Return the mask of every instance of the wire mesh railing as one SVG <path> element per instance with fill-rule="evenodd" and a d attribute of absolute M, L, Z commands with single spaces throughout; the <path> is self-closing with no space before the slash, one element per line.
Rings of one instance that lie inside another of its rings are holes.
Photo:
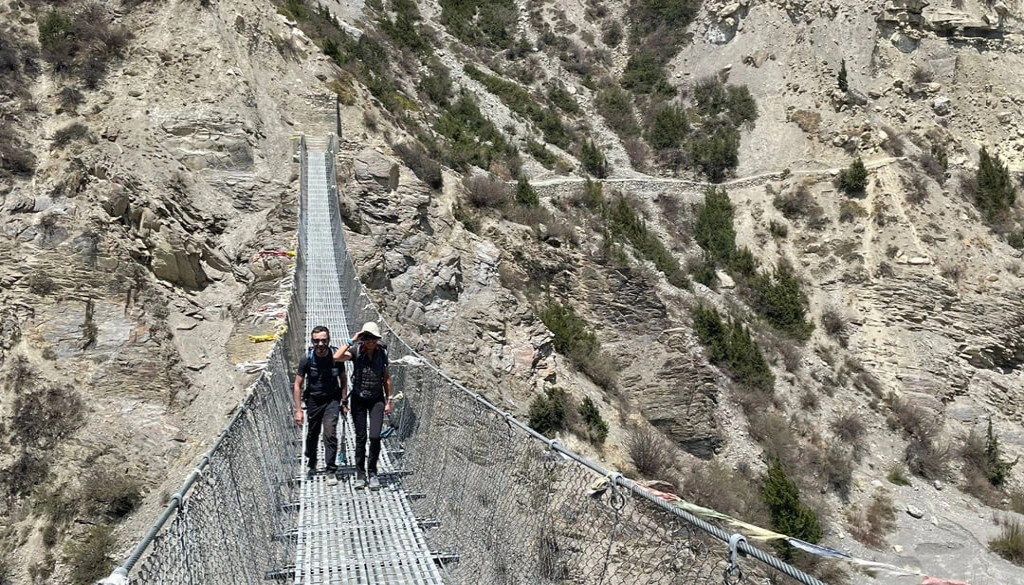
<path fill-rule="evenodd" d="M 144 583 L 148 585 L 250 584 L 263 582 L 270 569 L 284 566 L 293 555 L 291 542 L 281 536 L 290 530 L 294 515 L 290 510 L 294 489 L 296 427 L 288 421 L 289 404 L 279 381 L 287 376 L 288 339 L 283 337 L 269 357 L 266 369 L 213 447 L 201 460 L 180 491 L 172 496 L 170 503 L 151 533 L 136 548 L 107 582 Z M 142 562 L 135 572 L 129 574 L 141 557 Z"/>
<path fill-rule="evenodd" d="M 594 584 L 761 583 L 785 575 L 808 585 L 822 585 L 820 581 L 708 523 L 666 503 L 633 482 L 571 452 L 533 430 L 458 383 L 410 348 L 387 324 L 364 291 L 348 252 L 338 205 L 333 201 L 329 208 L 336 263 L 349 329 L 355 331 L 365 321 L 376 321 L 384 328 L 397 400 L 386 447 L 396 468 L 395 481 L 405 493 L 446 580 L 452 584 Z M 277 341 L 265 371 L 229 426 L 154 527 L 152 545 L 137 571 L 130 573 L 149 542 L 142 542 L 116 574 L 142 584 L 256 584 L 267 578 L 287 576 L 295 545 L 285 535 L 294 525 L 295 478 L 299 471 L 297 430 L 291 418 L 289 363 L 295 363 L 305 344 L 305 228 L 300 228 L 287 334 Z M 329 138 L 326 174 L 334 181 L 336 140 Z M 299 140 L 300 164 L 306 169 L 305 141 Z M 306 201 L 306 177 L 300 178 L 300 201 Z M 609 479 L 603 489 L 590 489 L 602 476 Z M 300 226 L 309 220 L 301 209 Z"/>

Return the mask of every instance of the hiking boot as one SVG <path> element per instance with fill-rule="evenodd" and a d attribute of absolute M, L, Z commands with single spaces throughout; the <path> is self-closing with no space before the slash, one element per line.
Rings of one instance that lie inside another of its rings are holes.
<path fill-rule="evenodd" d="M 381 489 L 381 485 L 376 474 L 372 474 L 369 476 L 369 480 L 368 484 L 370 489 L 374 491 Z"/>
<path fill-rule="evenodd" d="M 337 471 L 336 469 L 328 469 L 327 471 L 328 475 L 327 480 L 327 486 L 335 486 L 338 484 Z"/>
<path fill-rule="evenodd" d="M 360 490 L 365 488 L 367 483 L 364 475 L 361 473 L 357 475 L 357 476 L 353 484 L 354 489 L 360 489 Z"/>

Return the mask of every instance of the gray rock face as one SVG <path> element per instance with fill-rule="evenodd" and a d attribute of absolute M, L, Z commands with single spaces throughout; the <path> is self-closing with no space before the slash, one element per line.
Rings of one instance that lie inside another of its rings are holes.
<path fill-rule="evenodd" d="M 184 238 L 175 232 L 156 232 L 150 240 L 151 245 L 152 261 L 151 268 L 157 277 L 172 283 L 191 288 L 198 288 L 208 281 L 208 277 L 200 264 L 202 249 L 200 245 L 188 238 Z"/>
<path fill-rule="evenodd" d="M 985 18 L 989 15 L 978 15 L 963 11 L 951 9 L 940 9 L 928 14 L 924 22 L 925 28 L 947 36 L 978 37 L 985 38 L 1000 30 L 1002 24 L 999 19 Z"/>
<path fill-rule="evenodd" d="M 204 118 L 194 118 L 182 119 L 165 122 L 162 127 L 166 134 L 161 140 L 171 154 L 193 172 L 206 169 L 229 170 L 251 170 L 254 161 L 249 135 L 252 131 L 242 119 L 211 115 Z"/>
<path fill-rule="evenodd" d="M 103 208 L 111 217 L 118 218 L 124 215 L 127 210 L 130 201 L 127 193 L 124 188 L 119 185 L 111 184 L 106 193 L 101 200 L 101 204 Z"/>
<path fill-rule="evenodd" d="M 744 58 L 743 62 L 756 68 L 759 68 L 771 57 L 767 50 L 759 50 L 745 57 Z"/>
<path fill-rule="evenodd" d="M 35 198 L 31 197 L 18 196 L 16 197 L 12 197 L 7 201 L 5 206 L 7 211 L 12 214 L 27 213 L 33 212 L 36 205 Z"/>
<path fill-rule="evenodd" d="M 424 264 L 412 266 L 408 270 L 394 276 L 391 280 L 390 285 L 396 296 L 408 298 L 413 302 L 423 306 L 428 305 L 435 301 L 457 301 L 463 289 L 462 283 L 463 279 L 461 257 L 457 254 L 453 253 L 444 258 Z"/>
<path fill-rule="evenodd" d="M 388 190 L 392 191 L 398 188 L 399 174 L 398 164 L 372 149 L 366 149 L 354 157 L 353 168 L 356 179 L 362 181 L 375 181 Z"/>
<path fill-rule="evenodd" d="M 710 460 L 725 441 L 720 432 L 716 415 L 717 391 L 712 373 L 702 368 L 693 357 L 673 352 L 666 357 L 660 367 L 638 381 L 638 401 L 641 405 L 642 414 L 658 429 L 685 451 L 701 459 Z"/>
<path fill-rule="evenodd" d="M 890 42 L 902 53 L 909 54 L 917 50 L 919 44 L 919 40 L 900 31 L 895 31 L 890 38 Z"/>
<path fill-rule="evenodd" d="M 844 103 L 862 106 L 867 105 L 869 100 L 867 95 L 862 91 L 854 89 L 851 89 L 846 92 Z"/>

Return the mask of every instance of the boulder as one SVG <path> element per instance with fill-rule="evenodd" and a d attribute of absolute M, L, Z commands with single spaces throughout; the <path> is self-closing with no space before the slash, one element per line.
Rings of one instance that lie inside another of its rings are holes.
<path fill-rule="evenodd" d="M 868 101 L 868 96 L 860 90 L 849 89 L 844 97 L 844 103 L 862 106 L 867 105 Z"/>
<path fill-rule="evenodd" d="M 36 204 L 35 198 L 22 196 L 11 198 L 7 204 L 7 210 L 10 214 L 27 213 L 33 212 Z"/>
<path fill-rule="evenodd" d="M 104 210 L 113 218 L 120 218 L 126 213 L 129 203 L 129 198 L 127 192 L 122 186 L 113 184 L 103 198 L 101 204 Z"/>
<path fill-rule="evenodd" d="M 222 272 L 232 272 L 232 264 L 225 254 L 219 249 L 215 249 L 204 243 L 202 246 L 202 260 L 206 262 L 212 269 Z"/>
<path fill-rule="evenodd" d="M 890 42 L 901 52 L 905 54 L 913 53 L 918 47 L 919 41 L 916 39 L 900 31 L 895 31 L 890 37 Z"/>
<path fill-rule="evenodd" d="M 199 288 L 209 280 L 200 264 L 202 247 L 172 231 L 166 230 L 161 232 L 154 232 L 150 239 L 150 250 L 152 257 L 151 267 L 155 276 L 168 282 L 190 288 Z"/>
<path fill-rule="evenodd" d="M 716 271 L 716 277 L 720 283 L 720 287 L 726 289 L 731 289 L 735 287 L 735 282 L 726 272 L 722 271 Z"/>
<path fill-rule="evenodd" d="M 732 15 L 738 11 L 740 7 L 740 3 L 735 1 L 727 4 L 721 9 L 717 13 L 719 20 L 723 20 Z"/>
<path fill-rule="evenodd" d="M 760 68 L 769 58 L 769 53 L 764 50 L 760 50 L 748 55 L 743 58 L 743 63 L 756 68 Z"/>
<path fill-rule="evenodd" d="M 705 41 L 711 44 L 718 45 L 723 45 L 728 43 L 735 37 L 735 28 L 725 21 L 732 20 L 731 18 L 724 21 L 710 24 L 707 29 L 704 35 Z"/>
<path fill-rule="evenodd" d="M 933 12 L 930 12 L 924 22 L 926 28 L 944 36 L 983 37 L 1000 29 L 999 19 L 979 17 L 965 11 L 952 9 L 938 9 Z"/>
<path fill-rule="evenodd" d="M 951 101 L 949 97 L 941 96 L 932 101 L 932 108 L 935 113 L 940 116 L 944 116 L 950 114 L 950 107 Z"/>
<path fill-rule="evenodd" d="M 399 180 L 399 165 L 373 149 L 366 149 L 356 155 L 353 162 L 353 168 L 356 179 L 360 181 L 375 181 L 387 190 L 392 191 L 398 188 Z"/>

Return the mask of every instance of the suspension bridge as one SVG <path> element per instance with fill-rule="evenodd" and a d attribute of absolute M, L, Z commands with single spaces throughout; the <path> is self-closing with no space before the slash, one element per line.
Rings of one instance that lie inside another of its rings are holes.
<path fill-rule="evenodd" d="M 104 583 L 162 585 L 250 585 L 279 582 L 307 585 L 387 584 L 400 585 L 522 584 L 649 585 L 777 582 L 781 576 L 809 585 L 824 584 L 735 536 L 670 504 L 635 482 L 580 456 L 536 432 L 436 368 L 385 327 L 396 401 L 391 434 L 383 440 L 380 491 L 354 490 L 352 469 L 341 468 L 341 483 L 328 486 L 325 473 L 305 477 L 301 433 L 292 420 L 291 373 L 305 349 L 309 329 L 318 324 L 328 325 L 335 339 L 348 337 L 350 328 L 369 320 L 387 325 L 362 289 L 346 247 L 338 203 L 335 166 L 337 142 L 332 134 L 324 139 L 298 138 L 300 172 L 300 227 L 286 331 L 275 343 L 265 369 L 229 423 L 148 532 Z M 351 462 L 354 438 L 340 424 L 341 444 Z"/>

